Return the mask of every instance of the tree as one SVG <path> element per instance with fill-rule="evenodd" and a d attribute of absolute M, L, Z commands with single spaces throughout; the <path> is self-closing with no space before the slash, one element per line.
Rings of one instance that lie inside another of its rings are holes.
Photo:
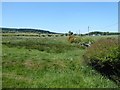
<path fill-rule="evenodd" d="M 69 31 L 68 33 L 69 35 L 73 35 L 73 32 Z"/>

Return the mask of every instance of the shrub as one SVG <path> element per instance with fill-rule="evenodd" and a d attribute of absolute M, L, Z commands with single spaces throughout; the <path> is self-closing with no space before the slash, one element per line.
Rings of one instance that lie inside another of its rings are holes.
<path fill-rule="evenodd" d="M 91 38 L 85 38 L 79 37 L 69 36 L 68 41 L 71 43 L 75 43 L 80 45 L 83 44 L 90 44 L 90 45 L 94 43 L 95 41 Z"/>
<path fill-rule="evenodd" d="M 55 35 L 55 37 L 58 37 L 58 35 Z"/>
<path fill-rule="evenodd" d="M 74 42 L 75 37 L 72 35 L 70 35 L 68 39 L 69 42 L 72 43 Z"/>
<path fill-rule="evenodd" d="M 99 40 L 95 43 L 91 45 L 92 46 L 88 48 L 84 55 L 85 62 L 90 65 L 94 67 L 94 68 L 107 75 L 109 74 L 110 75 L 114 75 L 118 77 L 120 74 L 120 45 L 118 43 L 118 39 L 112 38 L 106 38 L 108 39 L 103 39 Z M 118 80 L 119 82 L 120 80 L 120 79 Z"/>
<path fill-rule="evenodd" d="M 82 42 L 82 38 L 75 38 L 74 41 L 74 43 L 81 43 Z"/>
<path fill-rule="evenodd" d="M 102 62 L 110 61 L 111 62 L 119 61 L 118 58 L 118 52 L 119 54 L 118 50 L 119 52 L 118 45 L 118 40 L 116 39 L 102 39 L 100 40 L 99 40 L 88 48 L 86 54 L 85 52 L 85 57 L 90 61 L 88 62 L 92 62 L 89 60 L 93 59 L 91 60 L 100 60 Z"/>
<path fill-rule="evenodd" d="M 45 37 L 45 35 L 40 35 L 43 37 Z"/>
<path fill-rule="evenodd" d="M 90 43 L 88 42 L 94 43 L 95 41 L 91 38 L 82 38 L 81 41 L 81 43 Z"/>
<path fill-rule="evenodd" d="M 59 35 L 62 36 L 64 36 L 64 34 Z"/>
<path fill-rule="evenodd" d="M 50 34 L 48 34 L 48 37 L 52 37 L 52 35 Z"/>

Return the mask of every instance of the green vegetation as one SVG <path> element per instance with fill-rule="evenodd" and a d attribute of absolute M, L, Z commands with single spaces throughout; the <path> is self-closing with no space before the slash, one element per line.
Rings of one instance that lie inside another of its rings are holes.
<path fill-rule="evenodd" d="M 3 64 L 2 70 L 3 74 L 2 75 L 2 82 L 3 88 L 117 88 L 118 86 L 113 81 L 97 72 L 96 70 L 92 69 L 93 68 L 85 63 L 84 62 L 83 55 L 86 51 L 86 49 L 82 49 L 78 44 L 72 44 L 68 42 L 68 37 L 64 36 L 60 37 L 41 37 L 37 36 L 31 37 L 27 36 L 21 37 L 23 36 L 3 36 L 3 39 L 2 44 L 3 42 L 2 51 L 2 66 Z M 85 38 L 87 37 L 82 37 Z"/>
<path fill-rule="evenodd" d="M 110 38 L 106 39 L 102 39 L 97 41 L 97 42 L 87 49 L 87 53 L 86 51 L 85 56 L 87 57 L 87 61 L 90 62 L 92 62 L 88 60 L 98 60 L 102 62 L 106 62 L 107 61 L 112 62 L 116 62 L 116 63 L 120 62 L 119 58 L 120 60 L 119 55 L 119 48 L 117 47 L 119 47 L 118 43 L 118 39 L 113 38 Z"/>
<path fill-rule="evenodd" d="M 56 34 L 58 33 L 48 31 L 48 30 L 34 29 L 32 29 L 28 28 L 30 29 L 26 28 L 18 28 L 20 29 L 16 28 L 1 28 L 0 29 L 2 29 L 2 32 L 5 33 L 17 33 L 15 32 L 19 33 L 17 32 L 22 33 L 38 33 L 51 34 Z"/>
<path fill-rule="evenodd" d="M 108 38 L 104 39 L 101 39 L 99 40 L 88 48 L 86 54 L 85 52 L 84 57 L 87 63 L 91 65 L 99 71 L 105 74 L 116 81 L 119 86 L 120 84 L 120 75 L 119 77 L 120 73 L 120 52 L 118 40 L 117 38 Z"/>
<path fill-rule="evenodd" d="M 120 33 L 118 32 L 105 32 L 93 31 L 95 32 L 90 32 L 89 35 L 120 35 Z M 89 34 L 84 34 L 87 35 Z"/>
<path fill-rule="evenodd" d="M 72 35 L 74 33 L 70 31 L 68 33 L 62 34 L 62 33 L 55 33 L 55 32 L 51 32 L 47 30 L 41 30 L 41 29 L 31 29 L 31 28 L 0 28 L 2 30 L 2 33 L 11 33 L 15 35 L 16 33 L 22 33 L 22 35 L 25 35 L 29 33 L 32 33 L 32 34 L 48 34 L 48 36 L 51 36 L 51 35 L 49 35 L 49 34 L 61 34 L 61 36 L 68 36 L 68 35 Z M 100 32 L 100 31 L 94 31 L 94 32 L 91 32 L 89 33 L 90 36 L 95 35 L 95 36 L 103 35 L 103 36 L 106 36 L 106 35 L 120 35 L 120 33 L 119 32 Z M 88 33 L 85 34 L 79 34 L 79 35 L 78 34 L 74 34 L 76 36 L 78 35 L 78 36 L 85 36 L 88 35 Z M 6 34 L 3 34 L 3 35 L 6 35 Z M 21 34 L 20 35 L 21 36 Z M 24 34 L 23 34 L 24 33 Z M 18 34 L 19 35 L 19 34 Z M 32 35 L 31 35 L 32 36 Z M 34 35 L 33 35 L 34 36 Z"/>

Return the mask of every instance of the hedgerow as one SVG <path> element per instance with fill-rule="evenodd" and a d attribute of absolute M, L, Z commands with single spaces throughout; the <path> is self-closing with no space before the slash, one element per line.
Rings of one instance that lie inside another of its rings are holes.
<path fill-rule="evenodd" d="M 90 63 L 92 63 L 92 61 L 97 61 L 95 60 L 99 61 L 98 60 L 102 62 L 107 62 L 105 61 L 114 62 L 120 62 L 119 57 L 118 53 L 119 55 L 119 50 L 118 39 L 103 39 L 99 40 L 95 43 L 91 45 L 92 46 L 88 48 L 84 56 L 84 57 L 88 59 L 86 60 Z"/>
<path fill-rule="evenodd" d="M 87 49 L 84 55 L 85 62 L 93 67 L 99 71 L 106 74 L 107 75 L 113 75 L 117 77 L 118 78 L 119 78 L 117 82 L 119 82 L 120 84 L 120 46 L 118 42 L 118 39 L 112 38 L 106 38 L 108 39 L 103 39 L 99 40 L 93 44 L 92 43 L 91 47 L 87 48 Z"/>

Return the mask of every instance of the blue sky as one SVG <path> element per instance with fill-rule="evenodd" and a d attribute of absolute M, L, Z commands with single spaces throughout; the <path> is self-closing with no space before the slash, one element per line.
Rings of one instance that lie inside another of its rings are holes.
<path fill-rule="evenodd" d="M 90 31 L 113 31 L 117 32 L 118 30 L 118 3 L 116 2 L 60 2 L 44 2 L 46 3 L 40 2 L 5 2 L 3 3 L 2 4 L 2 27 L 8 27 L 27 28 L 32 28 L 43 29 L 55 32 L 66 33 L 69 31 L 73 31 L 75 33 L 83 33 L 87 33 L 88 31 L 88 26 L 90 26 Z"/>

